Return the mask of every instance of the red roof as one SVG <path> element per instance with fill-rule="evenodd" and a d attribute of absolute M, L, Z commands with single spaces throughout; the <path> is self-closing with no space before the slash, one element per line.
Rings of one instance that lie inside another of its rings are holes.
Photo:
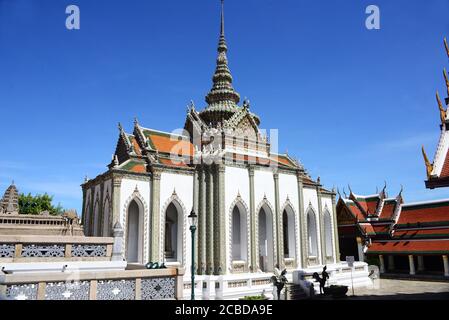
<path fill-rule="evenodd" d="M 396 202 L 394 201 L 385 201 L 384 204 L 382 211 L 379 216 L 380 219 L 392 219 L 396 206 Z"/>
<path fill-rule="evenodd" d="M 144 134 L 150 141 L 151 146 L 156 150 L 160 152 L 165 153 L 186 156 L 193 156 L 193 152 L 194 148 L 193 145 L 186 137 L 174 135 L 167 133 L 145 129 Z"/>
<path fill-rule="evenodd" d="M 353 215 L 353 216 L 359 220 L 365 220 L 365 216 L 355 203 L 347 203 L 348 207 Z"/>
<path fill-rule="evenodd" d="M 410 254 L 414 253 L 427 254 L 436 254 L 449 253 L 449 239 L 445 240 L 428 240 L 418 241 L 420 240 L 404 241 L 406 240 L 399 241 L 377 242 L 373 242 L 369 248 L 367 253 L 370 254 L 394 253 L 399 254 Z"/>
<path fill-rule="evenodd" d="M 449 201 L 444 201 L 442 202 L 426 203 L 420 204 L 403 206 L 399 219 L 397 223 L 399 225 L 416 224 L 420 223 L 421 224 L 449 222 Z"/>
<path fill-rule="evenodd" d="M 394 238 L 412 238 L 433 237 L 449 237 L 449 228 L 441 227 L 443 228 L 423 229 L 403 230 L 399 229 L 394 232 Z"/>

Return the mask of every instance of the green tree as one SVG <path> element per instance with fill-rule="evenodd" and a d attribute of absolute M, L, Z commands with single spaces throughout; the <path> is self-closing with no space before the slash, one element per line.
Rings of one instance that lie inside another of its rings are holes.
<path fill-rule="evenodd" d="M 64 211 L 63 207 L 59 204 L 56 207 L 52 204 L 53 196 L 50 196 L 46 193 L 42 195 L 38 195 L 32 196 L 30 193 L 26 195 L 22 193 L 19 197 L 19 212 L 22 214 L 28 214 L 35 215 L 39 214 L 44 211 L 48 211 L 50 214 L 55 215 L 62 214 Z"/>

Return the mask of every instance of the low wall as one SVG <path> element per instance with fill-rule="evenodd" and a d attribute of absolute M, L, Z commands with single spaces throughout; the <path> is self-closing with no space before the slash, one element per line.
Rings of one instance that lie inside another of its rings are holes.
<path fill-rule="evenodd" d="M 132 270 L 96 272 L 62 273 L 23 274 L 17 275 L 0 273 L 0 297 L 13 300 L 168 300 L 183 299 L 183 269 L 169 268 L 157 270 Z"/>
<path fill-rule="evenodd" d="M 107 261 L 111 260 L 114 238 L 104 237 L 65 236 L 26 236 L 0 235 L 0 263 L 41 262 L 74 261 Z"/>

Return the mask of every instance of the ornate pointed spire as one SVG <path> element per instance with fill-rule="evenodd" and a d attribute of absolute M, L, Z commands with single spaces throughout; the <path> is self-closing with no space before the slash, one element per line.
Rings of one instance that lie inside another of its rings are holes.
<path fill-rule="evenodd" d="M 436 97 L 438 104 L 438 105 L 440 112 L 440 118 L 443 125 L 446 119 L 446 115 L 447 111 L 444 110 L 438 91 L 436 93 Z"/>
<path fill-rule="evenodd" d="M 448 97 L 449 97 L 449 79 L 445 68 L 444 67 L 443 73 L 446 84 Z"/>
<path fill-rule="evenodd" d="M 430 179 L 432 171 L 433 171 L 433 164 L 431 164 L 429 160 L 425 151 L 424 146 L 422 146 L 422 152 L 424 160 L 426 167 L 426 171 L 428 179 Z"/>
<path fill-rule="evenodd" d="M 208 105 L 205 112 L 217 111 L 222 113 L 229 113 L 229 116 L 225 116 L 225 119 L 229 118 L 235 111 L 240 100 L 240 96 L 234 89 L 232 85 L 233 79 L 228 64 L 227 53 L 228 49 L 225 37 L 224 22 L 224 1 L 221 0 L 221 11 L 220 34 L 218 47 L 217 52 L 218 50 L 217 66 L 213 78 L 213 87 L 207 95 L 206 97 L 206 101 Z M 208 117 L 211 122 L 219 121 L 224 116 L 222 114 L 220 119 L 215 119 L 215 117 Z"/>
<path fill-rule="evenodd" d="M 446 52 L 449 58 L 449 46 L 447 42 L 446 38 L 444 38 L 444 43 L 446 51 Z"/>

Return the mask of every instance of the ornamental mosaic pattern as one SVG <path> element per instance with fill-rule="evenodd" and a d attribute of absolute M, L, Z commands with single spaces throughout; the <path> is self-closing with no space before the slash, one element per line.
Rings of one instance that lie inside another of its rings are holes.
<path fill-rule="evenodd" d="M 21 256 L 24 257 L 64 257 L 65 255 L 65 245 L 36 245 L 30 244 L 32 245 L 24 245 L 22 251 Z"/>
<path fill-rule="evenodd" d="M 0 258 L 13 258 L 15 254 L 15 245 L 3 244 L 1 245 L 0 246 Z"/>
<path fill-rule="evenodd" d="M 72 257 L 106 257 L 107 247 L 106 245 L 73 245 L 72 248 L 71 253 Z"/>
<path fill-rule="evenodd" d="M 46 290 L 45 299 L 48 300 L 89 300 L 90 281 L 83 281 L 79 282 L 68 283 L 64 282 L 46 283 Z"/>
<path fill-rule="evenodd" d="M 135 300 L 135 280 L 109 280 L 107 281 L 98 281 L 97 286 L 97 300 Z"/>
<path fill-rule="evenodd" d="M 6 291 L 6 296 L 8 299 L 19 300 L 36 300 L 37 296 L 38 284 L 25 284 L 21 285 L 13 285 L 7 286 Z"/>
<path fill-rule="evenodd" d="M 164 278 L 141 279 L 141 300 L 158 300 L 171 299 L 175 299 L 175 278 L 164 277 Z"/>

